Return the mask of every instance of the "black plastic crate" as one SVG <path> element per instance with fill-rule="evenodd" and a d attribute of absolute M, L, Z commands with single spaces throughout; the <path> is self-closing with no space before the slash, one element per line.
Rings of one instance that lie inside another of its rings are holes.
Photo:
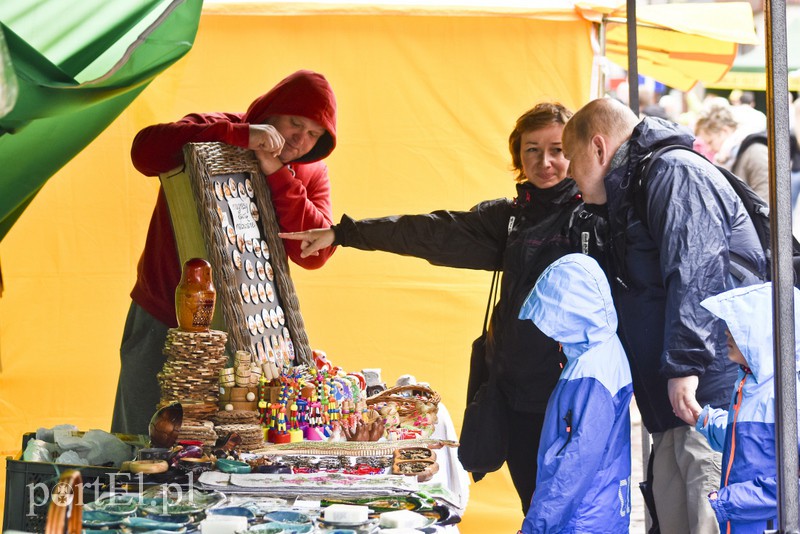
<path fill-rule="evenodd" d="M 60 476 L 65 470 L 74 469 L 80 471 L 84 487 L 83 496 L 83 504 L 94 501 L 109 483 L 111 475 L 118 473 L 118 469 L 111 467 L 59 464 L 43 462 L 32 462 L 6 457 L 6 476 L 3 530 L 17 530 L 34 533 L 44 533 L 47 512 L 50 504 L 50 495 Z M 36 436 L 32 433 L 26 433 L 22 440 L 22 450 L 24 450 L 29 440 Z M 132 458 L 138 443 L 130 443 L 131 436 L 118 436 L 132 445 Z"/>
<path fill-rule="evenodd" d="M 98 483 L 102 486 L 107 485 L 110 472 L 114 473 L 118 470 L 112 468 L 77 466 L 40 462 L 31 462 L 16 460 L 9 457 L 6 461 L 6 479 L 3 530 L 17 530 L 34 533 L 44 533 L 47 512 L 50 504 L 50 494 L 64 470 L 75 469 L 80 471 L 84 486 L 83 503 L 91 502 L 95 497 L 94 485 Z"/>

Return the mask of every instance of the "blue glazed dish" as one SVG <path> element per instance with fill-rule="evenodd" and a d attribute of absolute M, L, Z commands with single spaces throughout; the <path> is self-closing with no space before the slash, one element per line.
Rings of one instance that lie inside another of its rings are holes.
<path fill-rule="evenodd" d="M 307 515 L 299 512 L 291 511 L 273 511 L 265 514 L 265 518 L 275 522 L 288 523 L 311 523 L 311 518 Z"/>
<path fill-rule="evenodd" d="M 245 462 L 227 459 L 217 459 L 216 464 L 217 469 L 225 473 L 242 474 L 250 473 L 252 470 L 250 466 Z"/>
<path fill-rule="evenodd" d="M 247 508 L 239 506 L 231 506 L 229 507 L 213 508 L 206 510 L 206 515 L 214 515 L 233 516 L 246 517 L 250 523 L 256 519 L 256 514 L 251 510 Z"/>

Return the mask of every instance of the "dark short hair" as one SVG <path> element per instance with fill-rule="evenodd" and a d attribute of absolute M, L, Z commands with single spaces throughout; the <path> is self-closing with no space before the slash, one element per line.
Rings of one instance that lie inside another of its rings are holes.
<path fill-rule="evenodd" d="M 516 172 L 515 180 L 520 183 L 526 181 L 520 157 L 521 143 L 521 138 L 524 133 L 541 129 L 554 124 L 565 125 L 572 115 L 571 111 L 561 104 L 556 102 L 543 102 L 522 114 L 517 120 L 514 128 L 509 136 L 509 148 L 512 160 L 512 167 Z"/>
<path fill-rule="evenodd" d="M 740 97 L 740 104 L 749 105 L 753 105 L 755 102 L 755 94 L 751 91 L 743 91 Z"/>

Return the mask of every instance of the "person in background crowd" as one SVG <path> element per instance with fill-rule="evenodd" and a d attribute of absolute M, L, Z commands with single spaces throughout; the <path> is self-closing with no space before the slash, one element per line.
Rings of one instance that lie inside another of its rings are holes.
<path fill-rule="evenodd" d="M 659 95 L 651 88 L 640 84 L 639 89 L 639 100 L 640 116 L 649 116 L 658 117 L 666 120 L 670 120 L 670 118 L 667 114 L 666 110 L 662 107 Z"/>
<path fill-rule="evenodd" d="M 755 96 L 753 92 L 749 91 L 739 91 L 733 90 L 729 98 L 732 112 L 739 128 L 744 136 L 752 133 L 765 131 L 767 128 L 767 119 L 766 115 L 755 107 Z"/>
<path fill-rule="evenodd" d="M 729 106 L 713 106 L 700 113 L 695 125 L 695 135 L 704 141 L 714 154 L 714 162 L 726 168 L 744 180 L 765 202 L 769 205 L 769 172 L 768 149 L 767 144 L 760 142 L 745 142 L 745 137 Z"/>
<path fill-rule="evenodd" d="M 619 333 L 630 362 L 635 396 L 644 424 L 653 437 L 653 493 L 662 534 L 705 534 L 718 532 L 717 520 L 705 497 L 719 483 L 721 457 L 693 427 L 702 404 L 725 407 L 737 368 L 726 358 L 726 347 L 716 335 L 719 320 L 699 305 L 702 300 L 738 285 L 758 283 L 758 277 L 745 272 L 740 282 L 730 271 L 732 253 L 750 263 L 762 276 L 766 275 L 766 260 L 752 222 L 738 196 L 714 165 L 688 150 L 671 150 L 653 162 L 643 191 L 645 211 L 635 209 L 631 185 L 643 159 L 659 146 L 680 144 L 691 148 L 694 138 L 678 125 L 655 118 L 640 119 L 626 107 L 610 99 L 597 99 L 584 106 L 568 122 L 563 133 L 563 148 L 571 164 L 571 171 L 584 197 L 585 209 L 609 224 L 601 244 L 607 252 L 602 264 L 612 282 L 612 291 L 619 320 Z"/>
<path fill-rule="evenodd" d="M 628 532 L 631 512 L 631 481 L 630 402 L 633 393 L 630 368 L 623 348 L 617 335 L 617 317 L 606 275 L 594 259 L 584 254 L 570 254 L 559 259 L 546 269 L 523 304 L 519 318 L 530 320 L 545 334 L 561 344 L 567 360 L 559 381 L 548 402 L 539 450 L 536 489 L 521 530 L 523 534 L 566 532 Z"/>
<path fill-rule="evenodd" d="M 665 119 L 675 122 L 681 123 L 683 112 L 683 103 L 679 95 L 671 94 L 666 94 L 659 99 L 659 105 L 664 111 L 666 115 Z"/>
<path fill-rule="evenodd" d="M 722 478 L 719 490 L 711 493 L 708 498 L 722 530 L 736 534 L 758 534 L 775 529 L 778 525 L 775 428 L 775 404 L 772 284 L 766 283 L 731 290 L 704 300 L 701 305 L 723 321 L 727 327 L 726 332 L 729 359 L 740 366 L 728 411 L 706 405 L 698 416 L 696 427 L 708 440 L 713 449 L 723 452 Z M 800 326 L 800 290 L 794 288 L 795 332 Z M 796 363 L 800 347 L 800 336 L 796 336 L 794 359 Z"/>
<path fill-rule="evenodd" d="M 337 245 L 365 250 L 378 250 L 422 258 L 435 265 L 502 272 L 499 300 L 493 310 L 486 340 L 486 359 L 498 377 L 501 394 L 507 401 L 510 419 L 514 421 L 513 438 L 509 444 L 506 461 L 524 513 L 528 510 L 536 481 L 536 456 L 548 398 L 558 380 L 564 360 L 557 343 L 544 334 L 530 322 L 518 319 L 522 303 L 538 277 L 548 265 L 574 248 L 569 239 L 570 222 L 583 204 L 574 182 L 567 177 L 568 161 L 564 158 L 561 147 L 561 132 L 572 113 L 559 103 L 540 103 L 519 117 L 509 137 L 509 148 L 517 182 L 515 198 L 484 201 L 468 211 L 436 211 L 432 213 L 357 220 L 345 215 L 338 224 L 329 229 L 279 235 L 283 238 L 301 241 L 304 257 L 311 257 L 319 251 Z"/>
<path fill-rule="evenodd" d="M 283 231 L 296 231 L 330 226 L 333 221 L 327 167 L 321 161 L 332 152 L 336 144 L 336 103 L 332 87 L 321 74 L 302 69 L 290 75 L 252 103 L 246 113 L 219 113 L 191 114 L 176 122 L 152 125 L 141 130 L 134 139 L 131 153 L 133 164 L 143 174 L 154 177 L 184 165 L 182 146 L 191 142 L 219 142 L 253 150 L 270 190 L 279 226 Z M 121 345 L 121 368 L 111 429 L 114 433 L 147 434 L 150 419 L 160 398 L 157 376 L 165 361 L 162 351 L 168 329 L 177 326 L 174 297 L 182 269 L 179 261 L 164 191 L 160 188 L 148 232 L 145 247 L 138 265 L 138 273 Z M 326 247 L 313 257 L 303 257 L 297 243 L 285 242 L 289 259 L 306 269 L 321 267 L 333 253 L 333 247 Z"/>

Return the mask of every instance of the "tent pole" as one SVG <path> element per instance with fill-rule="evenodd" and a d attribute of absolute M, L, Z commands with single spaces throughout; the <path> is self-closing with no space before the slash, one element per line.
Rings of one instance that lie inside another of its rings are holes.
<path fill-rule="evenodd" d="M 786 0 L 765 0 L 765 26 L 768 135 L 769 143 L 769 167 L 771 219 L 771 232 L 773 296 L 773 327 L 774 331 L 776 422 L 775 428 L 778 487 L 778 532 L 785 534 L 797 534 L 800 527 L 798 522 L 798 475 L 796 375 L 794 317 L 791 202 L 790 187 L 789 110 L 786 27 Z"/>
<path fill-rule="evenodd" d="M 629 108 L 638 116 L 640 115 L 639 104 L 638 59 L 637 53 L 638 43 L 637 39 L 636 6 L 635 0 L 627 0 L 626 5 L 626 19 L 628 59 L 628 76 Z M 641 446 L 642 459 L 645 476 L 651 450 L 651 441 L 649 432 L 642 423 L 641 432 L 642 441 Z M 645 510 L 645 522 L 648 532 L 653 524 L 648 510 Z"/>
<path fill-rule="evenodd" d="M 626 18 L 628 61 L 629 108 L 639 117 L 638 71 L 637 50 L 638 46 L 637 39 L 636 8 L 636 0 L 627 0 L 626 5 Z"/>
<path fill-rule="evenodd" d="M 608 66 L 606 58 L 606 26 L 605 17 L 598 23 L 593 24 L 597 38 L 597 42 L 592 44 L 595 51 L 593 61 L 593 83 L 591 99 L 600 98 L 604 96 L 606 87 Z"/>
<path fill-rule="evenodd" d="M 636 0 L 627 0 L 626 5 L 626 20 L 627 40 L 628 62 L 628 77 L 629 107 L 638 117 L 640 115 L 639 104 L 638 59 L 637 53 L 638 49 L 636 14 Z M 650 434 L 642 423 L 641 430 L 641 436 L 642 440 L 641 447 L 642 459 L 645 477 L 651 451 L 651 443 Z M 652 525 L 652 518 L 650 517 L 649 510 L 645 510 L 645 519 L 646 529 L 649 531 Z M 605 22 L 604 25 L 603 43 L 605 47 Z"/>

